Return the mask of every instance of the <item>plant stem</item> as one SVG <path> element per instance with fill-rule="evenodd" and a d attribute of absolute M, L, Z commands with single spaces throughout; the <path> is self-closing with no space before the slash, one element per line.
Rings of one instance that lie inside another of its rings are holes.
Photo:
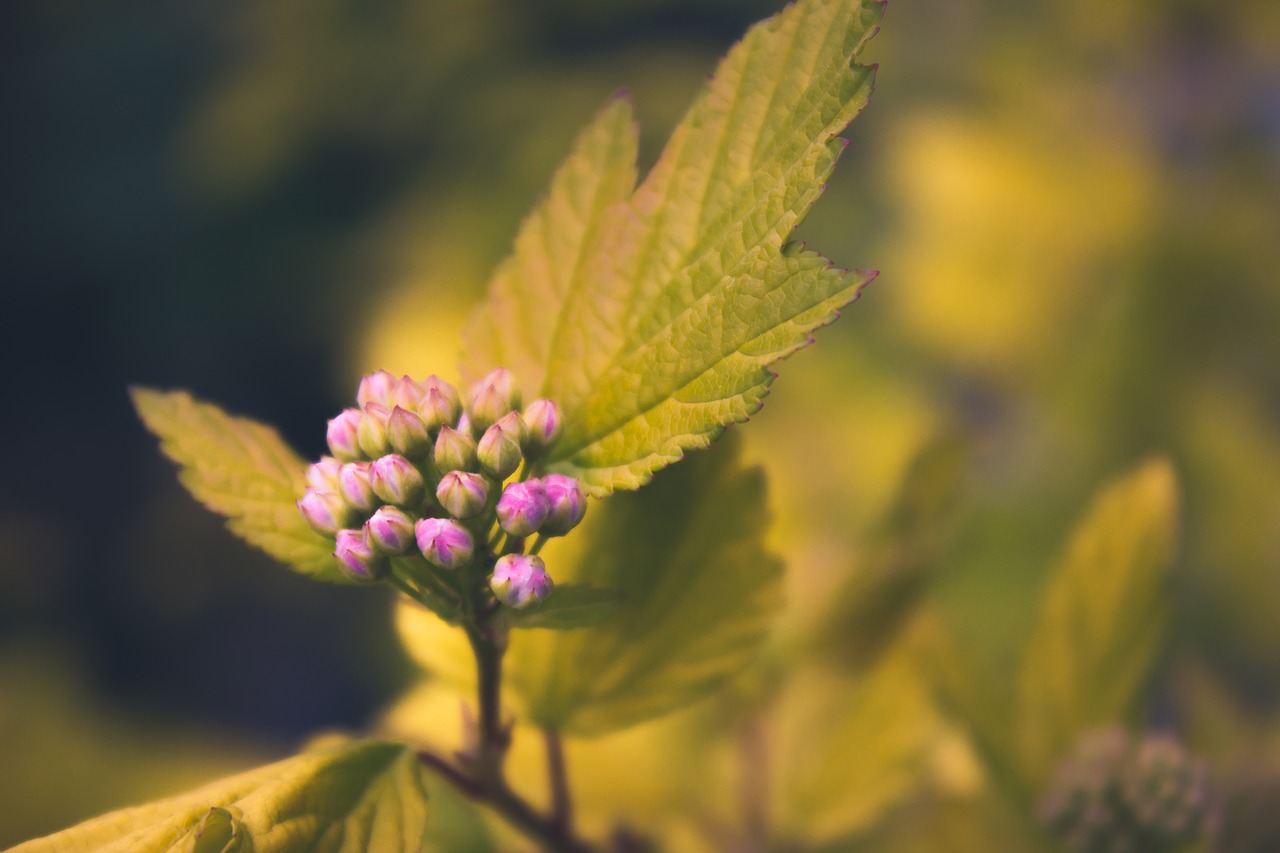
<path fill-rule="evenodd" d="M 476 660 L 477 674 L 478 725 L 474 743 L 469 744 L 456 763 L 426 750 L 418 751 L 419 760 L 453 785 L 468 798 L 487 805 L 546 850 L 558 853 L 597 853 L 596 848 L 579 838 L 572 830 L 570 806 L 562 745 L 556 732 L 545 732 L 553 811 L 546 817 L 510 787 L 504 773 L 504 760 L 510 744 L 510 732 L 503 724 L 501 714 L 501 683 L 502 661 L 506 646 L 506 628 L 486 605 L 484 584 L 478 583 L 464 590 L 466 631 Z"/>
<path fill-rule="evenodd" d="M 547 757 L 547 765 L 551 797 L 551 822 L 563 829 L 569 827 L 572 822 L 572 809 L 562 740 L 558 732 L 544 728 L 543 733 Z"/>

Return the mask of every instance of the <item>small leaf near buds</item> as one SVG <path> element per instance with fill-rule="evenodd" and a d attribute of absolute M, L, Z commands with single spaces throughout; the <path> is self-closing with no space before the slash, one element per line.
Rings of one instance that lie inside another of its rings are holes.
<path fill-rule="evenodd" d="M 355 519 L 353 508 L 335 491 L 312 488 L 307 489 L 296 503 L 303 517 L 312 528 L 321 534 L 332 535 Z"/>
<path fill-rule="evenodd" d="M 364 528 L 369 542 L 381 552 L 388 555 L 398 555 L 406 553 L 414 542 L 414 520 L 402 509 L 392 506 L 383 506 L 376 511 L 365 524 Z"/>
<path fill-rule="evenodd" d="M 426 518 L 418 521 L 415 528 L 416 542 L 424 557 L 435 566 L 448 570 L 457 570 L 470 563 L 473 556 L 475 544 L 471 533 L 459 523 L 451 519 L 439 518 Z"/>
<path fill-rule="evenodd" d="M 453 471 L 444 475 L 438 485 L 436 495 L 442 507 L 454 518 L 463 519 L 474 517 L 482 511 L 488 499 L 488 483 L 481 475 L 462 471 Z"/>
<path fill-rule="evenodd" d="M 371 463 L 370 478 L 372 489 L 377 496 L 388 503 L 400 506 L 412 506 L 420 501 L 424 493 L 425 483 L 421 473 L 408 459 L 398 454 L 387 454 Z"/>
<path fill-rule="evenodd" d="M 550 511 L 550 504 L 540 481 L 531 480 L 508 485 L 498 501 L 496 511 L 500 527 L 511 536 L 523 538 L 537 532 L 546 520 Z"/>
<path fill-rule="evenodd" d="M 351 461 L 365 458 L 360 448 L 358 438 L 358 429 L 362 413 L 359 409 L 348 408 L 334 418 L 328 421 L 327 434 L 327 442 L 332 455 L 340 461 Z"/>
<path fill-rule="evenodd" d="M 543 560 L 535 555 L 507 554 L 497 561 L 490 579 L 490 587 L 499 601 L 506 606 L 519 609 L 543 600 L 552 590 L 553 584 L 546 572 Z"/>
<path fill-rule="evenodd" d="M 545 536 L 561 536 L 566 534 L 580 523 L 586 512 L 586 496 L 575 478 L 559 474 L 549 474 L 541 478 L 542 487 L 550 507 L 550 511 L 539 531 Z"/>
<path fill-rule="evenodd" d="M 337 531 L 334 555 L 345 576 L 354 581 L 364 583 L 378 581 L 387 573 L 389 566 L 385 556 L 378 552 L 368 540 L 364 530 L 345 529 Z"/>

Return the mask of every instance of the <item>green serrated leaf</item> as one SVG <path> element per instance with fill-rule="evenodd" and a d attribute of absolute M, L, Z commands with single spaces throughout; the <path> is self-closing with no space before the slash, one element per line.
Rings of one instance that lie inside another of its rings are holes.
<path fill-rule="evenodd" d="M 401 744 L 373 741 L 353 741 L 312 751 L 219 781 L 183 795 L 107 814 L 52 835 L 17 846 L 15 853 L 89 850 L 128 853 L 179 850 L 198 852 L 244 850 L 259 853 L 290 853 L 300 851 L 418 850 L 428 823 L 423 771 L 414 751 Z"/>
<path fill-rule="evenodd" d="M 874 30 L 884 5 L 878 0 L 803 0 L 752 29 L 723 61 L 706 90 L 677 127 L 656 165 L 633 194 L 635 133 L 626 101 L 616 101 L 585 131 L 544 201 L 521 229 L 514 255 L 501 268 L 465 337 L 463 371 L 474 376 L 501 362 L 516 371 L 524 385 L 558 401 L 564 412 L 564 432 L 552 452 L 550 468 L 575 475 L 594 496 L 640 487 L 659 469 L 716 438 L 726 425 L 744 420 L 759 407 L 773 376 L 768 366 L 806 345 L 815 329 L 832 321 L 875 273 L 836 271 L 821 257 L 787 241 L 820 193 L 844 143 L 836 137 L 868 100 L 874 71 L 850 61 Z"/>
<path fill-rule="evenodd" d="M 162 452 L 180 466 L 179 479 L 189 492 L 207 508 L 227 518 L 229 529 L 239 537 L 300 572 L 320 581 L 347 583 L 332 556 L 333 542 L 310 528 L 300 514 L 295 503 L 305 489 L 306 461 L 293 451 L 270 426 L 245 418 L 231 416 L 216 406 L 195 399 L 185 391 L 164 392 L 134 387 L 130 391 L 135 407 L 147 428 L 160 439 Z"/>
<path fill-rule="evenodd" d="M 587 585 L 571 584 L 556 585 L 551 594 L 539 603 L 520 610 L 509 611 L 507 621 L 510 626 L 521 628 L 542 628 L 563 630 L 589 627 L 605 621 L 615 614 L 625 599 L 625 594 L 619 590 L 599 588 Z"/>
<path fill-rule="evenodd" d="M 1166 618 L 1165 573 L 1172 559 L 1176 527 L 1177 487 L 1174 473 L 1167 460 L 1151 460 L 1102 492 L 1074 533 L 1069 546 L 1050 583 L 1026 651 L 1018 682 L 1018 741 L 1026 778 L 1034 786 L 1044 782 L 1057 762 L 1085 730 L 1125 719 L 1131 712 L 1162 639 Z"/>
<path fill-rule="evenodd" d="M 595 626 L 567 632 L 518 632 L 512 635 L 507 670 L 510 683 L 522 694 L 527 715 L 534 724 L 579 735 L 596 735 L 665 714 L 702 696 L 753 659 L 782 600 L 782 563 L 762 546 L 768 523 L 763 472 L 740 467 L 736 440 L 687 459 L 639 493 L 617 495 L 598 508 L 585 534 L 574 579 L 621 590 L 627 598 L 612 618 Z M 560 567 L 548 558 L 553 576 Z"/>

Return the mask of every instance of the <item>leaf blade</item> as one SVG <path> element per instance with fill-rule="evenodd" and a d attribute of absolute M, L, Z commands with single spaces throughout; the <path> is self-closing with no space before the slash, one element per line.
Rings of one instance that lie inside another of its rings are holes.
<path fill-rule="evenodd" d="M 605 621 L 615 614 L 626 598 L 622 591 L 579 584 L 562 584 L 554 587 L 551 594 L 543 601 L 523 609 L 510 611 L 507 616 L 507 623 L 513 627 L 564 630 L 589 627 Z"/>
<path fill-rule="evenodd" d="M 574 288 L 564 291 L 549 329 L 545 307 L 526 320 L 513 311 L 501 269 L 482 310 L 502 319 L 473 325 L 470 338 L 536 338 L 546 342 L 534 357 L 509 365 L 527 383 L 541 378 L 541 391 L 563 407 L 565 429 L 550 458 L 551 468 L 578 477 L 594 496 L 642 486 L 655 471 L 717 437 L 726 425 L 744 420 L 757 409 L 773 378 L 770 365 L 807 344 L 814 330 L 834 320 L 875 273 L 838 271 L 815 253 L 792 251 L 786 241 L 821 191 L 844 143 L 835 138 L 870 97 L 873 70 L 849 62 L 874 31 L 883 6 L 876 0 L 803 0 L 751 30 L 723 61 L 706 90 L 673 133 L 657 164 L 628 200 L 605 209 Z M 474 353 L 500 354 L 498 346 L 470 339 L 467 370 L 475 375 L 492 365 L 476 362 Z"/>
<path fill-rule="evenodd" d="M 288 447 L 273 428 L 251 419 L 231 416 L 212 404 L 200 401 L 184 391 L 163 392 L 144 388 L 131 388 L 130 395 L 143 424 L 160 439 L 162 452 L 179 466 L 179 480 L 198 502 L 226 518 L 229 529 L 242 539 L 303 574 L 327 582 L 348 583 L 332 556 L 333 542 L 310 529 L 294 503 L 306 488 L 304 460 Z"/>
<path fill-rule="evenodd" d="M 1045 594 L 1037 622 L 1027 646 L 1017 686 L 1019 753 L 1023 758 L 1026 777 L 1034 785 L 1045 781 L 1055 763 L 1085 730 L 1123 720 L 1130 712 L 1163 636 L 1167 605 L 1162 584 L 1173 556 L 1178 496 L 1175 474 L 1167 460 L 1153 458 L 1101 492 L 1076 529 Z"/>
<path fill-rule="evenodd" d="M 220 837 L 235 833 L 258 853 L 277 853 L 302 849 L 351 853 L 380 845 L 377 849 L 417 849 L 428 824 L 422 770 L 413 751 L 404 745 L 378 741 L 354 741 L 315 750 L 215 782 L 179 796 L 113 812 L 14 848 L 22 853 L 76 850 L 133 851 L 202 850 L 200 830 L 211 830 Z"/>
<path fill-rule="evenodd" d="M 522 696 L 526 714 L 535 724 L 577 735 L 594 736 L 668 713 L 700 698 L 753 659 L 782 603 L 782 563 L 763 547 L 767 515 L 762 471 L 740 467 L 736 440 L 686 460 L 640 493 L 616 495 L 601 507 L 582 544 L 576 580 L 621 590 L 627 597 L 614 617 L 595 626 L 564 632 L 517 632 L 511 637 L 509 682 Z"/>

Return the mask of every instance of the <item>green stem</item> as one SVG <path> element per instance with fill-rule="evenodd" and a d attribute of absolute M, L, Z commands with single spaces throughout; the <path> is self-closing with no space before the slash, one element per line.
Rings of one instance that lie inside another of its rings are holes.
<path fill-rule="evenodd" d="M 558 853 L 597 853 L 596 848 L 576 836 L 570 824 L 569 800 L 559 736 L 548 732 L 548 763 L 551 775 L 553 811 L 548 817 L 543 815 L 511 788 L 504 774 L 503 766 L 511 735 L 501 720 L 501 673 L 506 644 L 506 628 L 487 611 L 484 584 L 477 584 L 468 590 L 466 598 L 468 616 L 466 630 L 476 660 L 478 689 L 478 727 L 474 749 L 461 767 L 426 750 L 418 755 L 423 764 L 434 769 L 467 797 L 487 805 L 547 851 Z"/>

